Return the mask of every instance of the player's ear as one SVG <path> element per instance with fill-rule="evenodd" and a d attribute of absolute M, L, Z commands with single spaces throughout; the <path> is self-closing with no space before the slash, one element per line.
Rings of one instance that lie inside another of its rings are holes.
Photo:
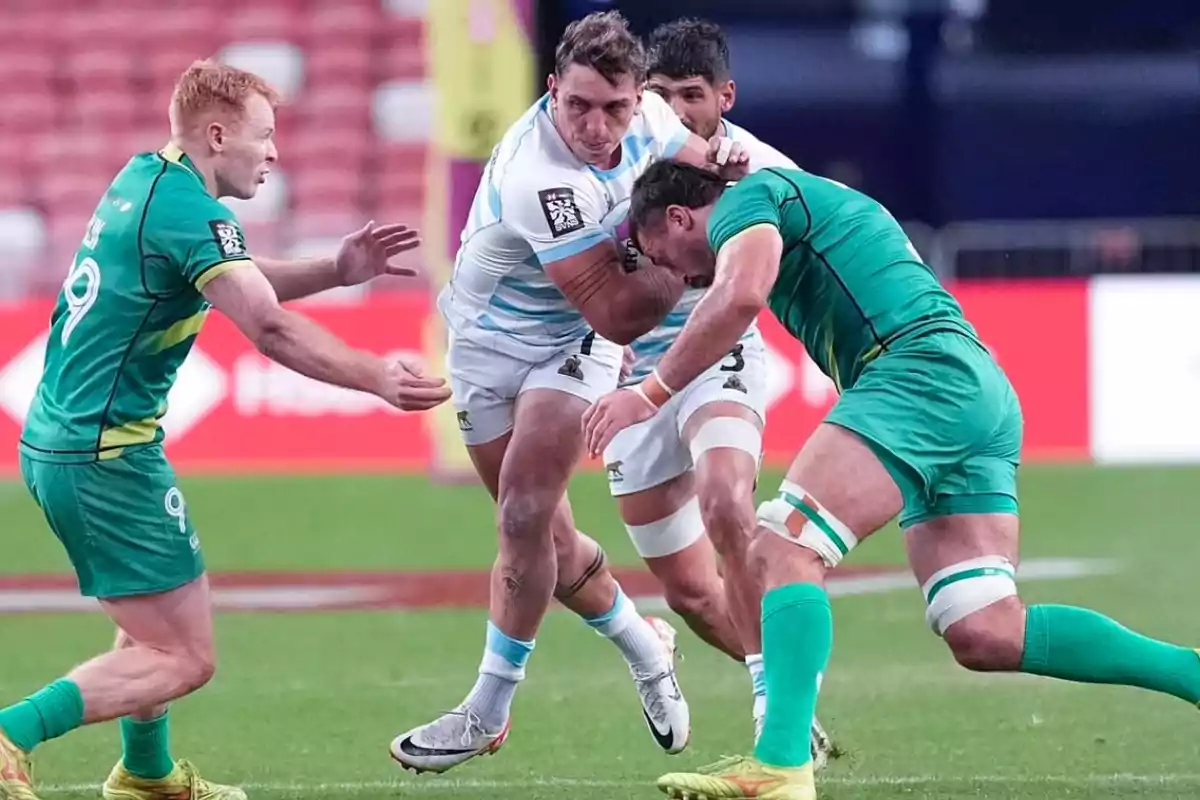
<path fill-rule="evenodd" d="M 226 131 L 224 125 L 218 122 L 210 122 L 206 131 L 208 144 L 213 151 L 220 152 L 223 148 L 225 143 Z"/>
<path fill-rule="evenodd" d="M 734 80 L 730 79 L 717 87 L 717 91 L 719 100 L 719 107 L 723 115 L 727 113 L 734 107 L 736 96 L 736 89 Z"/>
<path fill-rule="evenodd" d="M 547 89 L 553 102 L 557 102 L 557 83 L 555 74 L 553 72 L 547 75 Z"/>
<path fill-rule="evenodd" d="M 685 207 L 677 205 L 672 205 L 667 207 L 666 217 L 669 222 L 685 229 L 690 228 L 690 213 Z"/>

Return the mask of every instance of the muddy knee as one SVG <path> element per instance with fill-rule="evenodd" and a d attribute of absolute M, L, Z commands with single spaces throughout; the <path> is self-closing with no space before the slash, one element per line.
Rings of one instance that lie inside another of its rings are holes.
<path fill-rule="evenodd" d="M 520 550 L 540 550 L 547 546 L 552 546 L 551 520 L 558 500 L 548 492 L 533 490 L 524 490 L 513 488 L 503 493 L 499 501 L 498 516 L 498 531 L 502 547 Z"/>

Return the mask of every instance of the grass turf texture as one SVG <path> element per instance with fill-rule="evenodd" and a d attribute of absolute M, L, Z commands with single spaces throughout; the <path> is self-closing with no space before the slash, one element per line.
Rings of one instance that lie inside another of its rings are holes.
<path fill-rule="evenodd" d="M 254 798 L 409 797 L 600 800 L 659 797 L 652 781 L 663 772 L 694 767 L 750 747 L 749 681 L 744 669 L 705 647 L 681 625 L 680 681 L 693 709 L 693 743 L 680 757 L 661 755 L 645 728 L 631 683 L 617 651 L 566 612 L 548 616 L 514 707 L 514 734 L 498 756 L 471 762 L 443 776 L 411 776 L 388 760 L 390 737 L 454 705 L 471 685 L 482 645 L 484 614 L 477 611 L 365 612 L 219 615 L 220 671 L 212 684 L 173 709 L 174 753 L 194 760 L 208 778 L 245 784 Z M 823 772 L 822 798 L 1180 798 L 1200 795 L 1200 715 L 1182 702 L 1131 689 L 1070 685 L 1020 676 L 977 676 L 960 670 L 925 627 L 917 591 L 834 598 L 836 641 L 818 713 L 849 755 Z M 186 478 L 182 484 L 213 570 L 440 569 L 487 568 L 494 555 L 493 510 L 481 488 L 432 486 L 420 477 Z M 1123 569 L 1115 575 L 1025 585 L 1026 599 L 1091 605 L 1157 637 L 1200 645 L 1197 520 L 1200 516 L 1200 469 L 1105 469 L 1038 466 L 1023 470 L 1023 557 L 1115 558 Z M 0 700 L 16 700 L 112 642 L 109 625 L 95 614 L 0 616 L 4 647 Z M 92 797 L 120 752 L 115 724 L 78 731 L 38 750 L 38 772 L 46 797 Z M 5 550 L 0 574 L 62 573 L 67 561 L 23 491 L 0 491 Z M 579 477 L 571 489 L 579 525 L 604 543 L 614 563 L 636 564 L 600 474 Z M 894 530 L 862 544 L 850 563 L 900 564 L 903 548 Z M 761 480 L 764 495 L 777 485 L 778 473 Z"/>

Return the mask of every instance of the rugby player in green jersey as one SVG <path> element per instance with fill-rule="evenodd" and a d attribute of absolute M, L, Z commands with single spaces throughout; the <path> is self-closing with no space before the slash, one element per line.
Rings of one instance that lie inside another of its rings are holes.
<path fill-rule="evenodd" d="M 797 455 L 776 498 L 759 506 L 750 560 L 761 599 L 763 654 L 768 689 L 765 725 L 751 757 L 734 757 L 697 772 L 664 775 L 657 785 L 672 797 L 775 800 L 814 800 L 814 778 L 805 736 L 814 715 L 818 676 L 827 665 L 832 643 L 832 619 L 823 579 L 858 543 L 898 515 L 911 567 L 926 599 L 926 620 L 961 665 L 971 670 L 1021 672 L 1075 681 L 1140 687 L 1200 702 L 1200 656 L 1196 651 L 1147 638 L 1090 609 L 1021 603 L 1015 581 L 1018 547 L 1017 473 L 1023 428 L 1021 408 L 1009 380 L 888 211 L 869 197 L 836 182 L 799 170 L 767 168 L 732 185 L 703 170 L 663 161 L 651 167 L 635 184 L 630 217 L 639 247 L 656 263 L 714 283 L 654 372 L 640 384 L 606 395 L 585 416 L 589 449 L 598 454 L 618 430 L 653 416 L 673 392 L 722 359 L 764 307 L 768 307 L 839 389 L 839 400 Z"/>
<path fill-rule="evenodd" d="M 0 710 L 0 800 L 35 800 L 27 761 L 35 746 L 85 724 L 120 718 L 124 755 L 102 788 L 106 800 L 243 800 L 243 790 L 204 781 L 187 761 L 175 761 L 168 747 L 166 703 L 195 691 L 211 679 L 215 662 L 209 585 L 196 532 L 161 443 L 167 395 L 211 305 L 228 316 L 264 355 L 310 378 L 375 395 L 403 410 L 427 410 L 447 400 L 450 392 L 441 379 L 424 376 L 417 364 L 387 360 L 353 349 L 306 318 L 280 307 L 280 302 L 382 275 L 412 273 L 389 265 L 390 258 L 418 245 L 416 233 L 401 225 L 367 226 L 345 238 L 335 258 L 283 262 L 250 257 L 235 217 L 217 197 L 252 198 L 278 156 L 273 139 L 276 93 L 257 76 L 213 62 L 197 62 L 180 77 L 170 106 L 171 140 L 162 151 L 133 156 L 100 199 L 52 314 L 45 369 L 19 443 L 23 479 L 73 564 L 82 594 L 95 598 L 119 629 L 114 649 L 81 665 L 24 700 Z"/>

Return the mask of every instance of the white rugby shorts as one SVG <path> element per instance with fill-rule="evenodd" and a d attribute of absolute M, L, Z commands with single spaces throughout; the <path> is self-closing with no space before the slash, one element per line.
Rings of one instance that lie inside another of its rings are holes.
<path fill-rule="evenodd" d="M 447 364 L 459 428 L 467 446 L 479 445 L 497 439 L 513 429 L 516 398 L 522 393 L 532 389 L 552 389 L 576 396 L 592 403 L 617 388 L 624 350 L 619 345 L 592 334 L 565 346 L 546 349 L 545 353 L 531 360 L 519 359 L 481 345 L 451 331 L 447 351 Z"/>
<path fill-rule="evenodd" d="M 733 351 L 665 403 L 653 418 L 625 429 L 616 435 L 603 454 L 611 494 L 615 497 L 637 493 L 660 485 L 693 469 L 694 465 L 689 448 L 683 439 L 682 433 L 690 417 L 701 407 L 714 402 L 734 402 L 752 410 L 765 423 L 767 384 L 765 347 L 760 333 L 756 329 L 751 336 L 745 337 Z"/>

